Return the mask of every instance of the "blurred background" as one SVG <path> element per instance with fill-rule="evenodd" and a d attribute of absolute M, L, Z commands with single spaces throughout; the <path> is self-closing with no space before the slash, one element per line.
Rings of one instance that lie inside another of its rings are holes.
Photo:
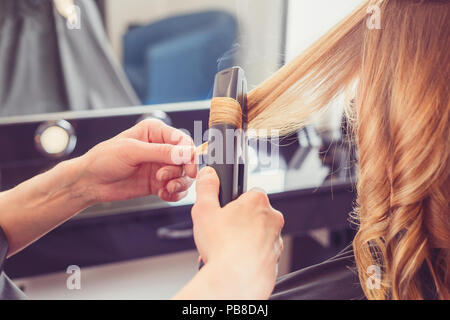
<path fill-rule="evenodd" d="M 362 0 L 189 0 L 1 0 L 0 5 L 0 152 L 0 191 L 6 190 L 63 160 L 80 155 L 96 144 L 148 117 L 154 117 L 193 133 L 193 121 L 203 121 L 205 130 L 215 73 L 236 64 L 244 68 L 250 90 L 300 53 L 356 7 Z M 77 298 L 137 298 L 168 299 L 191 278 L 197 269 L 197 259 L 189 223 L 189 210 L 195 195 L 191 192 L 188 198 L 176 204 L 166 204 L 152 197 L 102 205 L 89 209 L 74 220 L 63 225 L 8 261 L 6 270 L 31 298 L 54 299 Z M 282 143 L 282 160 L 277 169 L 263 170 L 256 165 L 250 176 L 250 183 L 263 188 L 271 194 L 271 200 L 286 216 L 285 240 L 286 248 L 279 268 L 282 274 L 319 262 L 331 256 L 352 240 L 353 232 L 347 221 L 354 195 L 353 154 L 347 140 L 342 112 L 344 103 L 339 102 L 309 127 Z M 82 271 L 82 290 L 70 290 L 66 288 L 67 266 L 79 265 Z"/>

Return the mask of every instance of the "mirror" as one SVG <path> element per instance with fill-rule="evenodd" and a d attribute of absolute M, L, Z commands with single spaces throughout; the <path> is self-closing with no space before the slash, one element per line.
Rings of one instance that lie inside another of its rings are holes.
<path fill-rule="evenodd" d="M 178 103 L 181 109 L 190 107 L 182 102 L 208 100 L 211 96 L 215 72 L 234 65 L 239 65 L 244 68 L 250 89 L 265 79 L 283 64 L 286 27 L 286 0 L 190 0 L 131 0 L 127 1 L 99 0 L 48 0 L 44 1 L 4 0 L 0 5 L 0 101 L 0 118 L 3 123 L 11 117 L 25 119 L 30 116 L 59 112 L 104 109 L 145 105 L 151 110 L 151 105 L 157 104 Z"/>
<path fill-rule="evenodd" d="M 157 117 L 176 127 L 194 132 L 194 121 L 202 120 L 203 126 L 200 135 L 207 130 L 209 105 L 215 73 L 233 65 L 240 65 L 245 71 L 249 89 L 252 89 L 297 55 L 352 10 L 361 0 L 332 1 L 284 0 L 132 0 L 125 1 L 103 0 L 1 0 L 0 6 L 0 147 L 7 152 L 0 153 L 0 191 L 8 189 L 65 159 L 83 154 L 96 144 L 115 135 L 147 117 Z M 264 186 L 269 193 L 318 187 L 326 180 L 340 181 L 333 164 L 335 152 L 332 160 L 320 159 L 320 150 L 330 150 L 329 145 L 323 146 L 309 139 L 314 136 L 313 127 L 307 138 L 301 137 L 302 131 L 290 142 L 283 141 L 282 154 L 283 161 L 273 170 L 251 169 L 249 180 L 251 186 Z M 118 204 L 103 204 L 89 210 L 96 214 L 136 210 L 149 206 L 157 208 L 170 205 L 154 199 L 136 199 Z M 314 125 L 321 130 L 341 133 L 342 108 L 335 108 Z M 177 205 L 192 203 L 193 193 Z M 322 14 L 323 6 L 334 9 Z"/>

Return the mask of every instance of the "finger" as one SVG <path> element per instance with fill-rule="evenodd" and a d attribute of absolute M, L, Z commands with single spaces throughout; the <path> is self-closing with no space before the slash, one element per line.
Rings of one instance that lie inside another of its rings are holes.
<path fill-rule="evenodd" d="M 171 144 L 175 145 L 195 147 L 192 138 L 186 133 L 179 129 L 174 128 L 157 119 L 148 119 L 139 123 L 142 127 L 143 125 L 146 132 L 148 142 L 166 144 Z M 195 178 L 197 173 L 197 164 L 194 151 L 192 153 L 190 159 L 191 161 L 186 160 L 178 163 L 185 163 L 185 170 L 187 175 L 192 178 Z"/>
<path fill-rule="evenodd" d="M 178 165 L 190 162 L 194 151 L 194 147 L 173 145 L 168 144 L 152 143 L 143 142 L 135 139 L 124 139 L 123 148 L 122 146 L 121 152 L 131 161 L 131 165 L 136 165 L 147 162 L 153 162 Z"/>
<path fill-rule="evenodd" d="M 195 146 L 190 136 L 184 133 L 180 130 L 174 130 L 171 135 L 171 139 L 172 143 L 179 145 L 187 146 L 192 147 L 195 151 Z M 193 151 L 191 161 L 187 162 L 186 163 L 184 167 L 185 167 L 185 171 L 188 176 L 192 178 L 195 178 L 197 174 L 198 166 L 198 162 L 195 153 Z"/>
<path fill-rule="evenodd" d="M 219 198 L 218 200 L 220 182 L 218 177 L 214 169 L 208 166 L 201 169 L 197 175 L 196 188 L 196 200 L 192 214 L 194 219 L 196 219 L 197 213 L 208 212 L 220 208 Z"/>
<path fill-rule="evenodd" d="M 162 121 L 157 119 L 147 119 L 140 122 L 139 125 L 143 126 L 147 133 L 147 142 L 170 144 L 177 145 L 177 144 L 186 145 L 193 144 L 192 140 L 189 135 L 182 131 L 173 127 L 168 125 Z"/>
<path fill-rule="evenodd" d="M 178 178 L 186 175 L 191 179 L 195 178 L 197 173 L 197 166 L 195 166 L 193 171 L 191 170 L 189 174 L 186 165 L 182 166 L 170 165 L 169 165 L 161 167 L 158 171 L 157 170 L 156 177 L 158 181 L 166 181 Z"/>
<path fill-rule="evenodd" d="M 175 145 L 179 144 L 184 145 L 194 144 L 189 134 L 179 129 L 177 129 L 168 125 L 160 119 L 151 118 L 149 119 L 145 119 L 141 121 L 133 127 L 120 133 L 117 137 L 138 139 L 144 142 L 148 142 L 166 144 L 171 144 Z"/>
<path fill-rule="evenodd" d="M 185 171 L 188 177 L 189 176 L 191 178 L 195 178 L 197 174 L 198 169 L 198 165 L 196 164 L 194 158 L 192 162 L 193 163 L 188 163 L 184 165 Z M 194 156 L 195 158 L 195 155 Z"/>
<path fill-rule="evenodd" d="M 179 201 L 184 198 L 187 194 L 187 191 L 182 192 L 178 193 L 169 193 L 165 188 L 161 188 L 158 192 L 158 196 L 161 200 L 169 202 L 175 202 Z"/>
<path fill-rule="evenodd" d="M 187 146 L 191 147 L 195 149 L 195 146 L 193 141 L 189 134 L 184 132 L 181 130 L 163 124 L 160 128 L 161 138 L 153 142 L 161 141 L 161 143 L 166 143 L 183 146 Z M 189 161 L 186 159 L 181 163 L 185 163 L 185 170 L 187 175 L 192 178 L 196 177 L 198 167 L 196 159 L 195 152 L 191 152 L 193 153 L 185 156 L 187 157 L 191 156 Z"/>
<path fill-rule="evenodd" d="M 156 179 L 161 182 L 166 181 L 173 179 L 179 178 L 179 177 L 183 176 L 184 171 L 182 166 L 167 165 L 160 168 L 156 173 Z"/>
<path fill-rule="evenodd" d="M 186 177 L 182 177 L 175 179 L 169 181 L 166 186 L 166 190 L 170 193 L 177 193 L 185 191 L 189 189 L 193 182 L 193 179 L 185 176 Z"/>

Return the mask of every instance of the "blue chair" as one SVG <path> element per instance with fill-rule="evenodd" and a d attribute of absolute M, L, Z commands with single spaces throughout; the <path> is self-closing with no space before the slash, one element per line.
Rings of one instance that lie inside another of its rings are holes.
<path fill-rule="evenodd" d="M 141 27 L 133 27 L 123 37 L 124 51 L 124 69 L 143 104 L 169 103 L 174 102 L 200 100 L 210 98 L 215 74 L 218 70 L 232 66 L 234 61 L 233 45 L 236 39 L 237 31 L 237 23 L 235 18 L 226 12 L 216 11 L 204 12 L 172 17 Z"/>

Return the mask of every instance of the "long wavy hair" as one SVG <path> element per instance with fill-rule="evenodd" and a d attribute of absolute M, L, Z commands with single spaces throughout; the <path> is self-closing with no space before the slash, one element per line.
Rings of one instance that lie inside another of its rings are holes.
<path fill-rule="evenodd" d="M 249 93 L 248 99 L 249 117 L 249 128 L 262 129 L 277 129 L 284 133 L 290 133 L 300 128 L 311 119 L 311 115 L 327 106 L 341 95 L 355 100 L 347 113 L 352 122 L 359 155 L 359 168 L 357 204 L 353 214 L 359 225 L 353 245 L 360 282 L 367 299 L 420 299 L 428 297 L 425 293 L 429 289 L 440 299 L 450 299 L 450 253 L 449 168 L 449 80 L 450 62 L 449 37 L 450 6 L 449 1 L 385 0 L 381 1 L 366 1 L 357 9 L 303 53 Z M 381 271 L 380 288 L 366 285 L 373 277 L 371 266 L 378 266 Z M 369 28 L 367 21 L 373 13 L 379 14 L 381 28 Z M 429 274 L 432 284 L 421 281 L 424 269 Z"/>

